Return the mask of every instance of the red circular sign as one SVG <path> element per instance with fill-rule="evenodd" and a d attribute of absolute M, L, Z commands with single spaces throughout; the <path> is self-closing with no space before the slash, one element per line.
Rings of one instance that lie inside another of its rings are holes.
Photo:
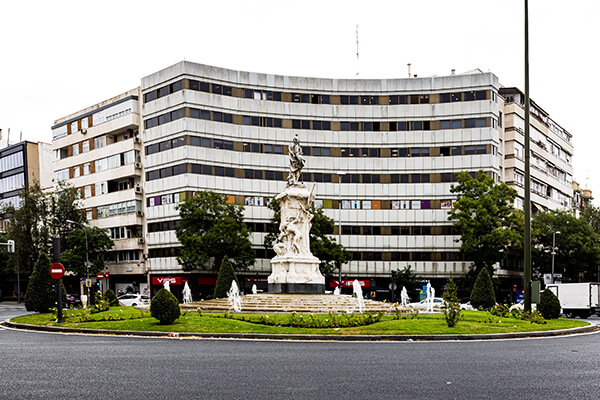
<path fill-rule="evenodd" d="M 109 277 L 109 273 L 107 270 L 104 274 L 106 279 L 110 278 Z"/>
<path fill-rule="evenodd" d="M 102 272 L 98 272 L 96 276 L 98 280 L 103 280 L 104 278 L 104 274 Z"/>
<path fill-rule="evenodd" d="M 50 274 L 53 279 L 61 279 L 63 276 L 65 271 L 64 266 L 60 263 L 56 262 L 51 265 L 50 270 Z"/>

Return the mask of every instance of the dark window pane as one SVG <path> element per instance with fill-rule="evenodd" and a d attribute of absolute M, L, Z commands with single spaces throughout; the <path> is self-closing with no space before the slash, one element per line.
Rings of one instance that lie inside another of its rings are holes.
<path fill-rule="evenodd" d="M 478 127 L 486 127 L 487 125 L 487 119 L 485 118 L 478 118 L 477 120 L 476 118 L 476 122 L 475 126 Z"/>
<path fill-rule="evenodd" d="M 212 93 L 217 94 L 222 94 L 222 86 L 217 84 L 212 83 Z"/>
<path fill-rule="evenodd" d="M 306 130 L 310 129 L 310 120 L 303 120 L 301 121 L 302 129 L 308 129 Z"/>
<path fill-rule="evenodd" d="M 343 95 L 341 96 L 340 97 L 340 103 L 344 105 L 350 104 L 349 103 L 349 96 Z"/>
<path fill-rule="evenodd" d="M 421 130 L 423 129 L 423 125 L 422 121 L 416 121 L 412 122 L 413 126 L 412 130 Z"/>
<path fill-rule="evenodd" d="M 244 175 L 246 179 L 253 179 L 254 175 L 254 171 L 253 170 L 245 169 L 244 171 Z"/>
<path fill-rule="evenodd" d="M 164 97 L 168 95 L 169 93 L 169 86 L 164 86 L 158 90 L 158 96 L 160 97 Z"/>
<path fill-rule="evenodd" d="M 444 94 L 440 94 L 440 103 L 447 103 L 451 101 L 451 95 L 448 93 Z"/>
<path fill-rule="evenodd" d="M 230 96 L 232 96 L 232 88 L 228 86 L 223 86 L 223 95 Z"/>
<path fill-rule="evenodd" d="M 401 157 L 408 157 L 408 149 L 406 148 L 399 148 L 398 151 L 398 156 Z"/>
<path fill-rule="evenodd" d="M 468 92 L 464 92 L 463 95 L 464 101 L 471 101 L 475 100 L 475 93 L 474 91 L 470 91 Z"/>
<path fill-rule="evenodd" d="M 233 118 L 232 114 L 224 113 L 223 116 L 223 122 L 229 123 L 233 123 Z"/>
<path fill-rule="evenodd" d="M 399 174 L 391 174 L 390 179 L 391 177 L 391 183 L 399 183 Z"/>
<path fill-rule="evenodd" d="M 360 175 L 358 174 L 351 174 L 351 179 L 352 183 L 360 183 Z"/>
<path fill-rule="evenodd" d="M 476 148 L 476 154 L 486 154 L 487 150 L 487 149 L 486 145 L 477 145 Z"/>
<path fill-rule="evenodd" d="M 359 96 L 350 96 L 350 104 L 357 105 L 359 104 Z"/>
<path fill-rule="evenodd" d="M 192 164 L 192 167 L 191 172 L 194 174 L 201 174 L 202 168 L 203 167 L 199 164 Z"/>
<path fill-rule="evenodd" d="M 201 144 L 201 139 L 199 137 L 195 136 L 191 136 L 190 139 L 190 144 L 193 146 L 200 146 Z"/>
<path fill-rule="evenodd" d="M 458 119 L 456 120 L 452 120 L 452 129 L 461 129 L 462 127 L 462 120 Z"/>
<path fill-rule="evenodd" d="M 204 147 L 208 147 L 208 148 L 212 147 L 211 143 L 211 139 L 207 138 L 202 138 L 201 142 L 201 146 Z"/>
<path fill-rule="evenodd" d="M 222 122 L 222 113 L 220 112 L 213 112 L 213 116 L 212 119 L 213 121 Z"/>
<path fill-rule="evenodd" d="M 441 121 L 440 122 L 440 129 L 450 129 L 451 127 L 451 121 L 449 120 L 443 120 Z"/>
<path fill-rule="evenodd" d="M 411 95 L 410 98 L 411 104 L 419 104 L 419 96 L 415 95 Z"/>
<path fill-rule="evenodd" d="M 461 93 L 452 93 L 451 96 L 451 100 L 452 102 L 456 102 L 461 101 Z"/>
<path fill-rule="evenodd" d="M 201 110 L 201 119 L 206 120 L 210 120 L 210 112 L 206 110 Z"/>
<path fill-rule="evenodd" d="M 412 174 L 411 177 L 411 182 L 414 183 L 421 183 L 421 175 L 419 174 Z"/>
<path fill-rule="evenodd" d="M 395 105 L 399 104 L 399 96 L 397 95 L 392 95 L 390 96 L 389 97 L 389 104 Z"/>
<path fill-rule="evenodd" d="M 397 130 L 400 131 L 407 131 L 408 129 L 408 123 L 405 121 L 399 121 L 397 124 Z"/>
<path fill-rule="evenodd" d="M 263 171 L 261 170 L 255 170 L 254 173 L 254 179 L 263 179 Z"/>
<path fill-rule="evenodd" d="M 189 88 L 190 90 L 199 91 L 199 81 L 190 79 L 188 82 L 189 82 Z"/>
<path fill-rule="evenodd" d="M 483 91 L 477 91 L 475 94 L 476 100 L 485 100 L 487 97 L 487 93 L 484 89 Z"/>
<path fill-rule="evenodd" d="M 467 155 L 475 154 L 475 146 L 473 145 L 467 145 L 469 146 L 464 146 L 464 154 Z"/>
<path fill-rule="evenodd" d="M 461 146 L 451 147 L 452 155 L 462 155 L 462 148 Z"/>
<path fill-rule="evenodd" d="M 363 179 L 363 183 L 371 183 L 371 175 L 369 174 L 364 174 L 362 175 Z"/>
<path fill-rule="evenodd" d="M 207 175 L 212 175 L 212 166 L 204 165 L 202 167 L 202 174 Z"/>
<path fill-rule="evenodd" d="M 321 95 L 320 98 L 320 103 L 323 104 L 330 104 L 330 99 L 329 95 Z"/>
<path fill-rule="evenodd" d="M 353 131 L 358 131 L 359 129 L 359 123 L 357 122 L 351 122 L 350 125 L 350 130 Z"/>
<path fill-rule="evenodd" d="M 269 170 L 265 171 L 265 179 L 268 180 L 274 180 L 275 178 L 275 176 L 274 171 L 267 171 Z"/>
<path fill-rule="evenodd" d="M 209 92 L 210 90 L 210 84 L 206 82 L 200 82 L 200 91 L 205 92 Z"/>
<path fill-rule="evenodd" d="M 421 183 L 429 183 L 430 181 L 430 175 L 428 174 L 421 174 Z"/>
<path fill-rule="evenodd" d="M 352 226 L 352 235 L 360 235 L 361 233 L 361 227 L 359 226 Z"/>
<path fill-rule="evenodd" d="M 364 122 L 363 125 L 363 131 L 373 131 L 373 123 L 371 122 Z"/>
<path fill-rule="evenodd" d="M 467 119 L 465 119 L 465 128 L 474 128 L 475 126 L 475 119 L 471 118 Z"/>
<path fill-rule="evenodd" d="M 369 103 L 369 97 L 367 96 L 362 96 L 360 97 L 361 103 L 361 105 L 368 105 Z"/>
<path fill-rule="evenodd" d="M 400 177 L 400 182 L 403 183 L 409 183 L 409 178 L 408 174 L 401 174 Z"/>
<path fill-rule="evenodd" d="M 378 174 L 373 174 L 371 175 L 372 183 L 380 183 L 380 175 Z"/>

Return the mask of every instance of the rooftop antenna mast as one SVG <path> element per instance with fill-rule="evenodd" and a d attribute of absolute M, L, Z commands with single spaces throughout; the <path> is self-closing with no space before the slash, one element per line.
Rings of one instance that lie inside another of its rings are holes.
<path fill-rule="evenodd" d="M 356 53 L 357 65 L 357 69 L 356 76 L 359 76 L 359 29 L 358 31 L 359 27 L 360 26 L 356 25 Z"/>

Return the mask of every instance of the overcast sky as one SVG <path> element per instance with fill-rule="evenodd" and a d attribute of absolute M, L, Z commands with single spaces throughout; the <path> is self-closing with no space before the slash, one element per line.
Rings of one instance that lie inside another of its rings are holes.
<path fill-rule="evenodd" d="M 407 76 L 407 63 L 412 63 L 411 71 L 419 76 L 448 75 L 453 68 L 459 73 L 479 68 L 497 74 L 502 85 L 524 88 L 523 55 L 523 28 L 524 0 L 489 0 L 301 1 L 127 1 L 20 1 L 0 2 L 0 123 L 5 139 L 10 127 L 11 143 L 18 141 L 21 131 L 23 140 L 51 142 L 51 126 L 55 120 L 138 86 L 142 77 L 183 60 L 239 70 L 290 75 L 341 78 L 353 78 L 359 70 L 360 78 L 403 78 Z M 599 113 L 595 103 L 600 90 L 598 41 L 600 37 L 600 0 L 530 0 L 530 97 L 574 137 L 574 178 L 600 198 L 600 176 L 597 165 L 600 136 L 593 119 Z M 356 56 L 356 24 L 359 28 L 359 63 Z"/>

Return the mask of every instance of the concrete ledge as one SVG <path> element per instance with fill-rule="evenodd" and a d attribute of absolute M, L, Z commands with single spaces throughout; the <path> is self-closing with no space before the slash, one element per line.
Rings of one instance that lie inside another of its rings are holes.
<path fill-rule="evenodd" d="M 522 332 L 495 334 L 459 335 L 314 335 L 292 334 L 259 334 L 237 333 L 178 333 L 150 331 L 146 332 L 134 331 L 119 331 L 95 329 L 58 327 L 54 326 L 40 326 L 15 323 L 7 320 L 0 324 L 10 328 L 26 330 L 78 334 L 90 334 L 120 336 L 159 337 L 193 338 L 198 339 L 237 339 L 260 340 L 283 340 L 316 341 L 456 341 L 481 340 L 535 338 L 544 337 L 562 336 L 600 331 L 600 327 L 590 323 L 588 326 L 563 330 L 551 331 Z"/>
<path fill-rule="evenodd" d="M 269 293 L 282 294 L 324 294 L 325 288 L 325 284 L 312 284 L 290 283 L 268 283 L 268 289 Z"/>

